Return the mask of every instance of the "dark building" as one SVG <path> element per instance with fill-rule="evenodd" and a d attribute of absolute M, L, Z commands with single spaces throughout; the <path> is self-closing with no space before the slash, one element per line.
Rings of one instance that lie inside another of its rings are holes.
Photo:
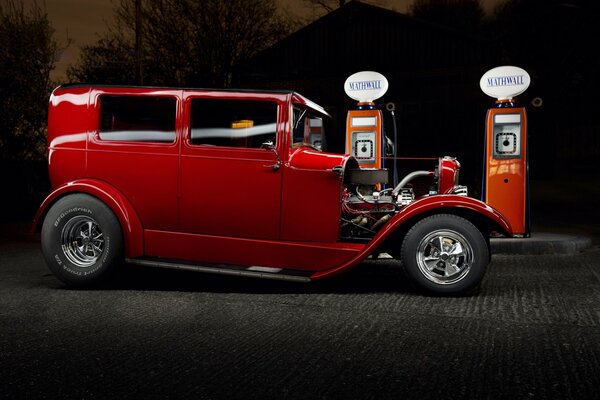
<path fill-rule="evenodd" d="M 354 0 L 300 30 L 259 54 L 242 68 L 240 86 L 296 90 L 323 105 L 334 115 L 338 129 L 330 140 L 330 149 L 342 152 L 346 110 L 356 105 L 344 93 L 343 84 L 348 75 L 361 70 L 373 70 L 386 75 L 390 85 L 389 91 L 377 104 L 395 102 L 400 137 L 399 156 L 457 156 L 463 165 L 463 174 L 474 189 L 481 176 L 484 129 L 486 109 L 494 104 L 494 100 L 484 95 L 479 88 L 479 79 L 488 69 L 501 65 L 516 65 L 527 69 L 532 77 L 531 88 L 517 99 L 528 109 L 531 177 L 536 178 L 575 177 L 597 176 L 595 164 L 600 157 L 600 120 L 597 75 L 592 67 L 598 63 L 597 56 L 585 52 L 585 36 L 567 28 L 581 24 L 581 31 L 598 31 L 595 26 L 590 26 L 595 9 L 581 7 L 559 8 L 560 13 L 546 21 L 522 21 L 521 33 L 516 31 L 502 41 L 484 36 L 474 36 Z M 543 98 L 543 107 L 532 107 L 530 101 L 537 96 Z M 539 8 L 553 10 L 551 5 L 540 3 Z M 541 24 L 546 27 L 541 31 L 536 27 Z M 569 38 L 557 42 L 557 37 Z M 563 53 L 572 55 L 561 59 Z"/>
<path fill-rule="evenodd" d="M 485 109 L 494 102 L 479 90 L 479 79 L 484 72 L 500 63 L 488 41 L 389 10 L 356 1 L 350 2 L 298 31 L 259 54 L 243 68 L 241 85 L 253 87 L 296 90 L 327 108 L 336 118 L 337 133 L 330 139 L 330 150 L 343 151 L 343 129 L 347 110 L 355 106 L 355 102 L 346 96 L 343 89 L 344 82 L 351 73 L 363 70 L 374 70 L 386 76 L 389 82 L 389 92 L 376 102 L 381 105 L 390 102 L 395 102 L 400 136 L 399 156 L 436 156 L 449 155 L 458 156 L 465 167 L 474 175 L 480 173 Z"/>

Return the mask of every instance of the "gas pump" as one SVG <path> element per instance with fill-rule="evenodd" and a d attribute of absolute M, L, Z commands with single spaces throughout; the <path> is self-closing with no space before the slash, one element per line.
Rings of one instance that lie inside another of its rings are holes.
<path fill-rule="evenodd" d="M 373 71 L 362 71 L 352 75 L 345 80 L 344 88 L 347 95 L 358 102 L 356 109 L 348 110 L 346 128 L 346 141 L 345 152 L 355 157 L 361 167 L 378 169 L 383 168 L 383 159 L 386 142 L 383 127 L 382 111 L 375 107 L 374 101 L 384 95 L 388 88 L 388 81 L 383 75 Z"/>
<path fill-rule="evenodd" d="M 490 70 L 483 75 L 480 81 L 480 87 L 484 93 L 497 99 L 494 107 L 488 109 L 486 120 L 484 168 L 482 191 L 482 200 L 502 213 L 510 221 L 515 237 L 529 237 L 530 233 L 529 208 L 529 185 L 527 135 L 527 120 L 525 108 L 516 106 L 515 97 L 525 91 L 530 83 L 530 76 L 525 70 L 512 66 L 502 66 Z"/>

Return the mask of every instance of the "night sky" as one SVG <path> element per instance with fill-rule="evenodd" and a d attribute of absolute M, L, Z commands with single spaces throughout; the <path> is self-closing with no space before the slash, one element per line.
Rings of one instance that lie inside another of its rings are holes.
<path fill-rule="evenodd" d="M 52 79 L 65 80 L 65 72 L 68 66 L 76 61 L 78 56 L 80 47 L 95 42 L 101 33 L 105 32 L 107 24 L 112 18 L 113 10 L 113 1 L 117 4 L 118 0 L 46 0 L 37 2 L 45 7 L 50 21 L 55 29 L 55 38 L 63 45 L 67 43 L 67 37 L 71 39 L 71 44 L 64 52 L 56 64 L 56 68 L 52 74 Z M 303 16 L 310 16 L 311 11 L 302 0 L 276 0 L 281 8 L 294 15 Z M 402 13 L 406 12 L 412 0 L 375 0 L 366 2 L 389 8 Z M 491 11 L 496 4 L 503 0 L 481 0 L 487 12 Z M 25 0 L 25 4 L 34 2 L 36 0 Z"/>

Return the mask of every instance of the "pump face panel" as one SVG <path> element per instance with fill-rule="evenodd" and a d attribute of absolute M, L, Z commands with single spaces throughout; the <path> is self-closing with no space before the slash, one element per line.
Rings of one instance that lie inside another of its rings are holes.
<path fill-rule="evenodd" d="M 384 143 L 382 129 L 382 117 L 380 110 L 369 109 L 367 110 L 350 110 L 347 117 L 346 138 L 346 153 L 350 154 L 356 158 L 360 166 L 371 168 L 382 168 L 382 150 Z"/>
<path fill-rule="evenodd" d="M 493 133 L 493 158 L 521 158 L 521 114 L 503 114 L 494 116 Z"/>

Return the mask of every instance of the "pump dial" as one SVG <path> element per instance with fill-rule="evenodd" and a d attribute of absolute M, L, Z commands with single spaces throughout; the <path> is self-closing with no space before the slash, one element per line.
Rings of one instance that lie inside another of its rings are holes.
<path fill-rule="evenodd" d="M 518 142 L 518 134 L 511 132 L 497 132 L 495 136 L 494 151 L 494 156 L 502 158 L 503 157 L 509 157 L 518 156 L 519 143 Z"/>

